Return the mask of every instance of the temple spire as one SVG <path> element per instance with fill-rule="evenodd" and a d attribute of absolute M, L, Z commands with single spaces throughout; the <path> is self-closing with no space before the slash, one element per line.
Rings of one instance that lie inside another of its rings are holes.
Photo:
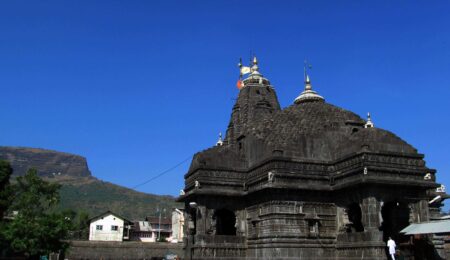
<path fill-rule="evenodd" d="M 295 104 L 298 104 L 306 102 L 317 101 L 324 101 L 324 98 L 321 96 L 316 92 L 312 90 L 312 87 L 310 79 L 308 74 L 305 71 L 305 88 L 304 90 L 294 101 Z"/>
<path fill-rule="evenodd" d="M 222 146 L 223 144 L 222 135 L 221 131 L 219 134 L 219 138 L 216 144 L 216 146 Z"/>
<path fill-rule="evenodd" d="M 367 120 L 365 125 L 363 126 L 366 128 L 373 128 L 374 126 L 373 122 L 371 120 L 371 116 L 369 111 L 367 114 Z"/>
<path fill-rule="evenodd" d="M 260 75 L 259 70 L 257 57 L 255 55 L 253 58 L 251 69 L 251 75 Z"/>
<path fill-rule="evenodd" d="M 305 84 L 305 90 L 312 90 L 311 83 L 310 78 L 309 80 L 309 75 L 306 75 Z"/>

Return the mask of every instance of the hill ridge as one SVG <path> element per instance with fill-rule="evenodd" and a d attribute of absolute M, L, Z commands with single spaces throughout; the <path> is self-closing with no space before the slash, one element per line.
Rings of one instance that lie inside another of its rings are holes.
<path fill-rule="evenodd" d="M 29 168 L 36 168 L 40 177 L 48 181 L 60 183 L 62 186 L 60 192 L 61 199 L 58 208 L 59 210 L 70 209 L 88 212 L 90 216 L 97 215 L 109 210 L 133 220 L 141 220 L 147 216 L 156 215 L 156 207 L 169 209 L 181 206 L 175 202 L 175 198 L 170 195 L 159 195 L 137 191 L 131 188 L 123 186 L 99 179 L 92 174 L 88 167 L 87 161 L 85 157 L 79 155 L 40 148 L 0 146 L 0 160 L 4 160 L 9 161 L 14 171 L 13 177 L 24 175 Z"/>

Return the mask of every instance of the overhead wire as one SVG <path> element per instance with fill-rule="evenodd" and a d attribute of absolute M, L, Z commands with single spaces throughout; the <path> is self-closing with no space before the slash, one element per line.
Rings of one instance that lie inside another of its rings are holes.
<path fill-rule="evenodd" d="M 147 180 L 139 184 L 132 187 L 132 189 L 135 189 L 148 183 L 160 177 L 173 170 L 177 168 L 192 158 L 191 154 L 190 156 L 186 158 L 182 161 L 171 167 L 161 172 Z"/>

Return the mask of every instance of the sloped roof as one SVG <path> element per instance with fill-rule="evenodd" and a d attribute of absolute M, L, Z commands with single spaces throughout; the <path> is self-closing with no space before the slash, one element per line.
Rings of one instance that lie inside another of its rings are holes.
<path fill-rule="evenodd" d="M 151 232 L 152 230 L 150 225 L 149 222 L 145 221 L 138 221 L 134 222 L 133 230 L 135 231 L 144 232 Z"/>
<path fill-rule="evenodd" d="M 92 220 L 97 219 L 101 217 L 109 214 L 114 215 L 114 216 L 123 220 L 125 221 L 123 222 L 127 222 L 131 224 L 133 222 L 129 220 L 109 210 L 103 213 L 93 217 L 90 220 L 89 218 L 89 222 L 92 222 Z"/>
<path fill-rule="evenodd" d="M 441 221 L 436 221 L 426 222 L 422 223 L 412 224 L 402 230 L 401 233 L 404 233 L 405 235 L 426 234 L 427 234 L 450 233 L 450 220 L 439 220 Z"/>
<path fill-rule="evenodd" d="M 146 221 L 147 221 L 151 224 L 159 224 L 159 218 L 160 217 L 151 216 L 150 217 L 146 217 Z M 171 226 L 172 222 L 171 218 L 167 218 L 161 217 L 161 221 L 160 223 L 163 224 L 170 224 Z"/>

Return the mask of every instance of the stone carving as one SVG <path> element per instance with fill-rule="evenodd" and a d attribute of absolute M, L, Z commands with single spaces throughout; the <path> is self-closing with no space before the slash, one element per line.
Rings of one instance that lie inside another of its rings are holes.
<path fill-rule="evenodd" d="M 210 218 L 210 230 L 209 228 L 208 233 L 213 234 L 213 235 L 216 234 L 216 225 L 217 223 L 216 218 L 214 214 L 212 214 Z"/>
<path fill-rule="evenodd" d="M 269 184 L 273 183 L 274 179 L 275 173 L 271 171 L 269 171 L 268 174 L 268 180 Z"/>
<path fill-rule="evenodd" d="M 445 193 L 446 189 L 444 185 L 439 186 L 441 187 L 436 188 L 436 192 Z"/>

